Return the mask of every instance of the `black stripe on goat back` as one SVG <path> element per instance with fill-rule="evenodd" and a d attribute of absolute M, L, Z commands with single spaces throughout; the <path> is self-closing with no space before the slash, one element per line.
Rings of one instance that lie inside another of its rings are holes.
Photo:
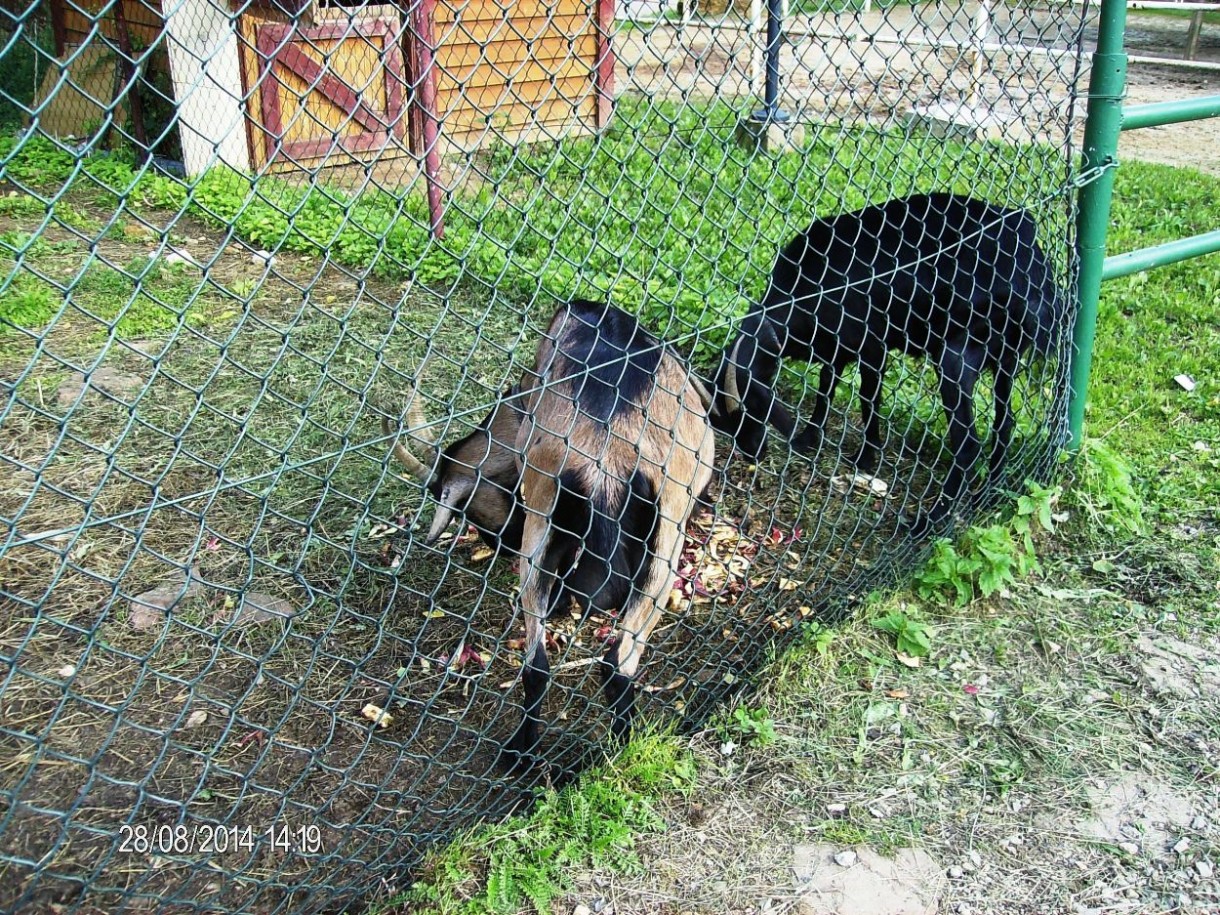
<path fill-rule="evenodd" d="M 605 424 L 624 410 L 645 407 L 652 393 L 664 350 L 658 339 L 642 327 L 634 317 L 608 303 L 574 300 L 556 313 L 547 335 L 553 341 L 555 354 L 549 370 L 551 381 L 571 378 L 572 388 L 569 394 L 579 405 L 581 413 Z"/>
<path fill-rule="evenodd" d="M 554 511 L 551 549 L 575 558 L 576 566 L 563 579 L 563 590 L 572 595 L 584 609 L 600 612 L 623 608 L 633 590 L 643 591 L 649 575 L 660 521 L 659 495 L 656 488 L 641 468 L 634 470 L 626 482 L 608 475 L 609 485 L 601 486 L 601 493 L 615 493 L 617 505 L 601 495 L 591 499 L 580 470 L 570 469 L 559 474 L 559 490 Z M 552 604 L 552 614 L 559 608 Z"/>

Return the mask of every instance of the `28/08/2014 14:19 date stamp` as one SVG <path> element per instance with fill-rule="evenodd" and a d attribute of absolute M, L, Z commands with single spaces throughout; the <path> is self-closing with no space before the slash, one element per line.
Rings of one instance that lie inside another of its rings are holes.
<path fill-rule="evenodd" d="M 324 851 L 320 827 L 315 825 L 297 826 L 279 823 L 264 827 L 212 824 L 149 825 L 142 824 L 123 824 L 118 831 L 118 852 L 144 855 L 219 854 L 249 852 L 263 845 L 281 853 L 319 854 Z"/>

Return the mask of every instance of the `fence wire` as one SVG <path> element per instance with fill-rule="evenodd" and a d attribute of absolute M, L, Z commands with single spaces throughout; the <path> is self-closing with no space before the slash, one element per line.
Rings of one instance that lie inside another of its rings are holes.
<path fill-rule="evenodd" d="M 775 58 L 777 103 L 766 108 L 766 4 L 656 0 L 409 0 L 381 5 L 302 0 L 7 0 L 0 12 L 0 379 L 0 796 L 0 910 L 19 912 L 351 912 L 405 890 L 423 853 L 475 823 L 500 816 L 603 751 L 634 672 L 636 716 L 695 728 L 811 623 L 830 624 L 925 561 L 931 543 L 1054 470 L 1063 424 L 1074 268 L 1071 257 L 1087 6 L 789 0 Z M 517 727 L 540 681 L 541 648 L 550 662 L 538 743 Z M 503 745 L 515 733 L 530 765 L 506 773 Z M 1006 460 L 995 459 L 993 426 L 1014 432 Z M 620 677 L 601 684 L 606 652 Z"/>

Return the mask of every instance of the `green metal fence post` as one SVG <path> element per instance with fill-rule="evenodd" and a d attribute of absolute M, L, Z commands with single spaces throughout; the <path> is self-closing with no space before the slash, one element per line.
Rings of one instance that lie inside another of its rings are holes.
<path fill-rule="evenodd" d="M 1090 373 L 1114 177 L 1114 169 L 1108 168 L 1080 190 L 1077 223 L 1077 250 L 1079 261 L 1077 292 L 1079 309 L 1073 335 L 1074 345 L 1071 369 L 1071 398 L 1069 406 L 1070 449 L 1078 450 L 1082 442 L 1085 407 Z M 1124 46 L 1127 0 L 1102 0 L 1097 48 L 1092 60 L 1082 166 L 1084 173 L 1115 163 L 1122 118 L 1122 98 L 1125 88 L 1127 60 Z"/>

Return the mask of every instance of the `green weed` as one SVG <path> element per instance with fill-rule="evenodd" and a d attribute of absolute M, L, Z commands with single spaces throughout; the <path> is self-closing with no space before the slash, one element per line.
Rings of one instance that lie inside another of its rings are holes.
<path fill-rule="evenodd" d="M 379 911 L 429 912 L 438 915 L 476 915 L 517 912 L 527 902 L 544 915 L 552 911 L 552 901 L 568 887 L 565 869 L 583 866 L 630 872 L 640 865 L 634 850 L 635 836 L 664 826 L 653 801 L 662 790 L 689 786 L 695 777 L 693 757 L 672 738 L 654 735 L 635 739 L 616 760 L 599 771 L 591 771 L 567 789 L 542 793 L 531 814 L 474 832 L 454 842 L 425 865 L 426 877 L 406 893 L 382 906 Z"/>
<path fill-rule="evenodd" d="M 901 610 L 894 610 L 872 621 L 873 627 L 894 635 L 897 649 L 900 653 L 912 657 L 925 657 L 931 652 L 931 631 L 927 625 Z"/>
<path fill-rule="evenodd" d="M 1089 528 L 1102 531 L 1113 538 L 1122 539 L 1141 534 L 1146 528 L 1143 512 L 1143 503 L 1135 487 L 1130 467 L 1123 458 L 1097 439 L 1086 439 L 1073 465 L 1074 482 L 1067 492 L 1069 504 L 1085 516 Z"/>
<path fill-rule="evenodd" d="M 28 274 L 20 274 L 5 293 L 0 294 L 0 333 L 10 333 L 13 326 L 31 330 L 43 327 L 53 319 L 62 306 L 62 295 L 51 285 Z"/>
<path fill-rule="evenodd" d="M 731 740 L 743 746 L 765 747 L 774 743 L 777 738 L 774 721 L 767 709 L 738 706 L 732 710 L 725 721 L 716 729 L 723 740 Z"/>
<path fill-rule="evenodd" d="M 1031 483 L 1024 495 L 1019 496 L 1009 518 L 984 526 L 972 527 L 963 533 L 956 542 L 946 539 L 939 540 L 927 565 L 915 575 L 915 591 L 926 600 L 937 600 L 947 596 L 961 606 L 980 596 L 987 597 L 1038 567 L 1034 537 L 1040 531 L 1051 532 L 1054 528 L 1052 507 L 1059 494 L 1058 489 L 1047 489 Z"/>

